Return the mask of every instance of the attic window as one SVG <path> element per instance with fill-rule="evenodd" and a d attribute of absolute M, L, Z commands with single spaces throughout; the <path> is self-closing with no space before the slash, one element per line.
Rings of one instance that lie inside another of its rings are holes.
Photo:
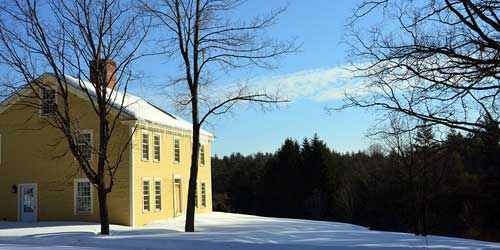
<path fill-rule="evenodd" d="M 40 92 L 41 102 L 41 114 L 44 116 L 52 115 L 56 110 L 57 106 L 56 101 L 56 93 L 55 89 L 54 89 L 48 87 L 44 88 L 41 88 L 41 94 Z"/>

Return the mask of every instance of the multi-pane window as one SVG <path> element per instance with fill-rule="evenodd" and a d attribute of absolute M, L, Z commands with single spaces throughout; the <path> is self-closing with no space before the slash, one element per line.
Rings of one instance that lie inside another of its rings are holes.
<path fill-rule="evenodd" d="M 201 182 L 201 205 L 202 207 L 206 207 L 206 184 L 205 182 Z"/>
<path fill-rule="evenodd" d="M 148 179 L 144 179 L 143 182 L 143 211 L 150 211 L 150 182 Z"/>
<path fill-rule="evenodd" d="M 180 138 L 174 138 L 174 161 L 177 163 L 181 162 L 180 161 Z"/>
<path fill-rule="evenodd" d="M 200 163 L 201 165 L 205 165 L 205 149 L 204 145 L 200 145 Z"/>
<path fill-rule="evenodd" d="M 149 134 L 147 132 L 143 132 L 142 135 L 142 159 L 145 160 L 149 160 Z"/>
<path fill-rule="evenodd" d="M 75 180 L 75 213 L 80 214 L 88 214 L 92 213 L 92 188 L 91 184 L 89 180 Z"/>
<path fill-rule="evenodd" d="M 155 210 L 157 211 L 161 211 L 162 207 L 161 202 L 162 202 L 161 195 L 161 180 L 155 180 Z"/>
<path fill-rule="evenodd" d="M 198 188 L 197 190 L 198 182 L 195 186 L 195 197 L 194 195 L 195 199 L 195 207 L 198 208 Z"/>
<path fill-rule="evenodd" d="M 160 161 L 160 135 L 156 134 L 155 134 L 153 138 L 153 146 L 154 160 L 156 161 Z"/>
<path fill-rule="evenodd" d="M 91 160 L 92 156 L 92 133 L 89 131 L 77 131 L 76 136 L 76 146 L 78 147 L 79 151 L 84 159 Z"/>
<path fill-rule="evenodd" d="M 46 87 L 48 88 L 41 88 L 40 96 L 41 98 L 41 114 L 46 116 L 54 113 L 56 109 L 56 93 L 55 89 L 50 88 Z"/>

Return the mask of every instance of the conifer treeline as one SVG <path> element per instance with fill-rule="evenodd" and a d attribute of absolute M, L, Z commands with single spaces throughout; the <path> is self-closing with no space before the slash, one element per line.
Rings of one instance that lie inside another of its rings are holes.
<path fill-rule="evenodd" d="M 415 136 L 415 143 L 401 152 L 396 149 L 383 150 L 379 147 L 371 147 L 366 152 L 340 153 L 331 150 L 317 135 L 300 143 L 288 138 L 274 154 L 262 153 L 246 156 L 237 153 L 221 158 L 216 156 L 212 159 L 214 210 L 268 216 L 338 221 L 363 225 L 374 229 L 410 232 L 421 235 L 432 234 L 500 241 L 500 184 L 498 144 L 493 145 L 479 133 L 464 135 L 451 131 L 443 142 L 435 142 L 431 127 L 422 127 Z"/>

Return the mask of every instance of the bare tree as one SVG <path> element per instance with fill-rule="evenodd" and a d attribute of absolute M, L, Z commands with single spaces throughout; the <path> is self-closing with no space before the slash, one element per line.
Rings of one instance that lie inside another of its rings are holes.
<path fill-rule="evenodd" d="M 412 130 L 424 123 L 428 126 L 444 127 L 474 133 L 480 132 L 488 135 L 492 150 L 498 151 L 498 144 L 500 140 L 500 112 L 499 108 L 500 80 L 500 2 L 485 0 L 447 0 L 425 1 L 393 0 L 361 1 L 349 24 L 350 36 L 346 39 L 351 46 L 350 58 L 356 75 L 367 89 L 362 95 L 346 94 L 345 103 L 341 108 L 357 107 L 368 108 L 379 111 L 383 119 L 401 115 L 419 120 L 407 130 Z M 368 16 L 372 26 L 367 27 Z M 431 164 L 432 160 L 421 164 Z"/>
<path fill-rule="evenodd" d="M 44 108 L 44 122 L 58 130 L 65 139 L 71 153 L 77 161 L 78 169 L 82 171 L 98 191 L 101 229 L 101 234 L 109 235 L 109 223 L 107 203 L 107 194 L 113 190 L 114 179 L 130 140 L 129 135 L 119 149 L 111 147 L 111 142 L 118 136 L 117 128 L 120 123 L 123 112 L 125 96 L 129 82 L 133 77 L 129 68 L 131 63 L 143 55 L 137 52 L 143 42 L 149 29 L 149 24 L 146 19 L 137 14 L 133 1 L 95 0 L 50 0 L 42 2 L 34 0 L 12 0 L 0 4 L 0 59 L 2 64 L 13 72 L 10 80 L 2 84 L 3 89 L 24 100 L 17 104 L 32 108 L 36 112 Z M 97 145 L 78 146 L 81 141 L 80 126 L 80 118 L 71 101 L 71 89 L 76 87 L 83 91 L 93 110 L 99 128 Z M 49 85 L 38 77 L 46 70 L 55 80 L 55 86 Z M 47 94 L 56 96 L 57 102 L 46 102 L 41 89 L 57 89 Z M 89 154 L 96 155 L 98 159 L 90 160 Z"/>
<path fill-rule="evenodd" d="M 194 232 L 194 206 L 195 188 L 198 171 L 198 158 L 200 135 L 200 128 L 211 115 L 219 115 L 227 113 L 237 104 L 241 102 L 251 102 L 263 104 L 275 104 L 283 101 L 276 95 L 253 90 L 248 86 L 224 86 L 213 92 L 209 91 L 209 86 L 214 85 L 212 74 L 226 70 L 250 66 L 255 66 L 263 68 L 270 68 L 274 67 L 272 60 L 279 56 L 296 51 L 297 47 L 293 41 L 281 43 L 265 37 L 265 30 L 274 24 L 278 16 L 285 9 L 281 9 L 266 16 L 256 18 L 249 23 L 232 21 L 227 16 L 244 1 L 238 0 L 162 0 L 150 2 L 143 1 L 145 10 L 156 18 L 167 33 L 165 40 L 171 54 L 182 58 L 181 63 L 184 73 L 175 83 L 182 83 L 184 87 L 182 94 L 178 95 L 176 100 L 179 105 L 191 110 L 193 138 L 185 232 Z"/>
<path fill-rule="evenodd" d="M 426 220 L 424 211 L 422 208 L 424 203 L 422 198 L 426 195 L 423 191 L 419 176 L 423 174 L 418 165 L 415 137 L 416 137 L 418 126 L 415 125 L 415 119 L 399 114 L 392 114 L 384 129 L 377 130 L 377 133 L 373 135 L 382 141 L 387 149 L 391 151 L 391 155 L 396 158 L 396 163 L 394 167 L 397 168 L 402 185 L 406 190 L 409 195 L 404 203 L 407 207 L 408 220 L 411 227 L 416 235 L 425 235 L 425 231 L 422 226 Z"/>
<path fill-rule="evenodd" d="M 399 113 L 427 121 L 429 125 L 437 124 L 470 132 L 480 129 L 488 129 L 482 121 L 484 118 L 498 122 L 500 118 L 498 96 L 500 92 L 500 2 L 484 0 L 443 0 L 423 2 L 403 0 L 381 0 L 377 1 L 363 1 L 358 7 L 350 23 L 351 36 L 347 39 L 352 48 L 350 55 L 358 77 L 366 83 L 369 93 L 363 96 L 347 95 L 345 107 L 367 107 L 381 110 L 387 115 L 391 113 Z M 369 16 L 383 17 L 370 28 L 366 28 L 365 18 Z"/>

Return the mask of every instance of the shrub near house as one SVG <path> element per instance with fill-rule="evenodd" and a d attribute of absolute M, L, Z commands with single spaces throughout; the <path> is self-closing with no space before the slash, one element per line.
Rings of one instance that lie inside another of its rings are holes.
<path fill-rule="evenodd" d="M 15 221 L 40 221 L 55 220 L 78 221 L 99 221 L 97 193 L 91 184 L 78 169 L 77 163 L 73 158 L 63 137 L 59 131 L 48 125 L 47 117 L 58 102 L 56 80 L 52 75 L 45 73 L 39 79 L 48 87 L 39 91 L 44 100 L 39 111 L 25 104 L 25 100 L 14 95 L 3 101 L 0 107 L 0 200 L 0 219 Z M 112 156 L 131 140 L 119 166 L 113 190 L 109 195 L 110 223 L 134 226 L 142 225 L 154 220 L 174 217 L 183 214 L 186 210 L 192 137 L 190 123 L 155 106 L 135 96 L 127 94 L 123 97 L 124 107 L 110 147 Z M 90 103 L 81 88 L 92 89 L 92 84 L 67 76 L 66 78 L 70 92 L 71 110 L 77 119 L 80 130 L 77 142 L 89 160 L 93 161 L 97 158 L 89 145 L 97 145 L 99 127 Z M 197 212 L 212 212 L 210 145 L 215 136 L 203 130 L 201 136 L 200 163 L 196 198 Z M 121 102 L 123 95 L 117 91 L 117 102 Z M 24 97 L 29 89 L 24 89 Z"/>

